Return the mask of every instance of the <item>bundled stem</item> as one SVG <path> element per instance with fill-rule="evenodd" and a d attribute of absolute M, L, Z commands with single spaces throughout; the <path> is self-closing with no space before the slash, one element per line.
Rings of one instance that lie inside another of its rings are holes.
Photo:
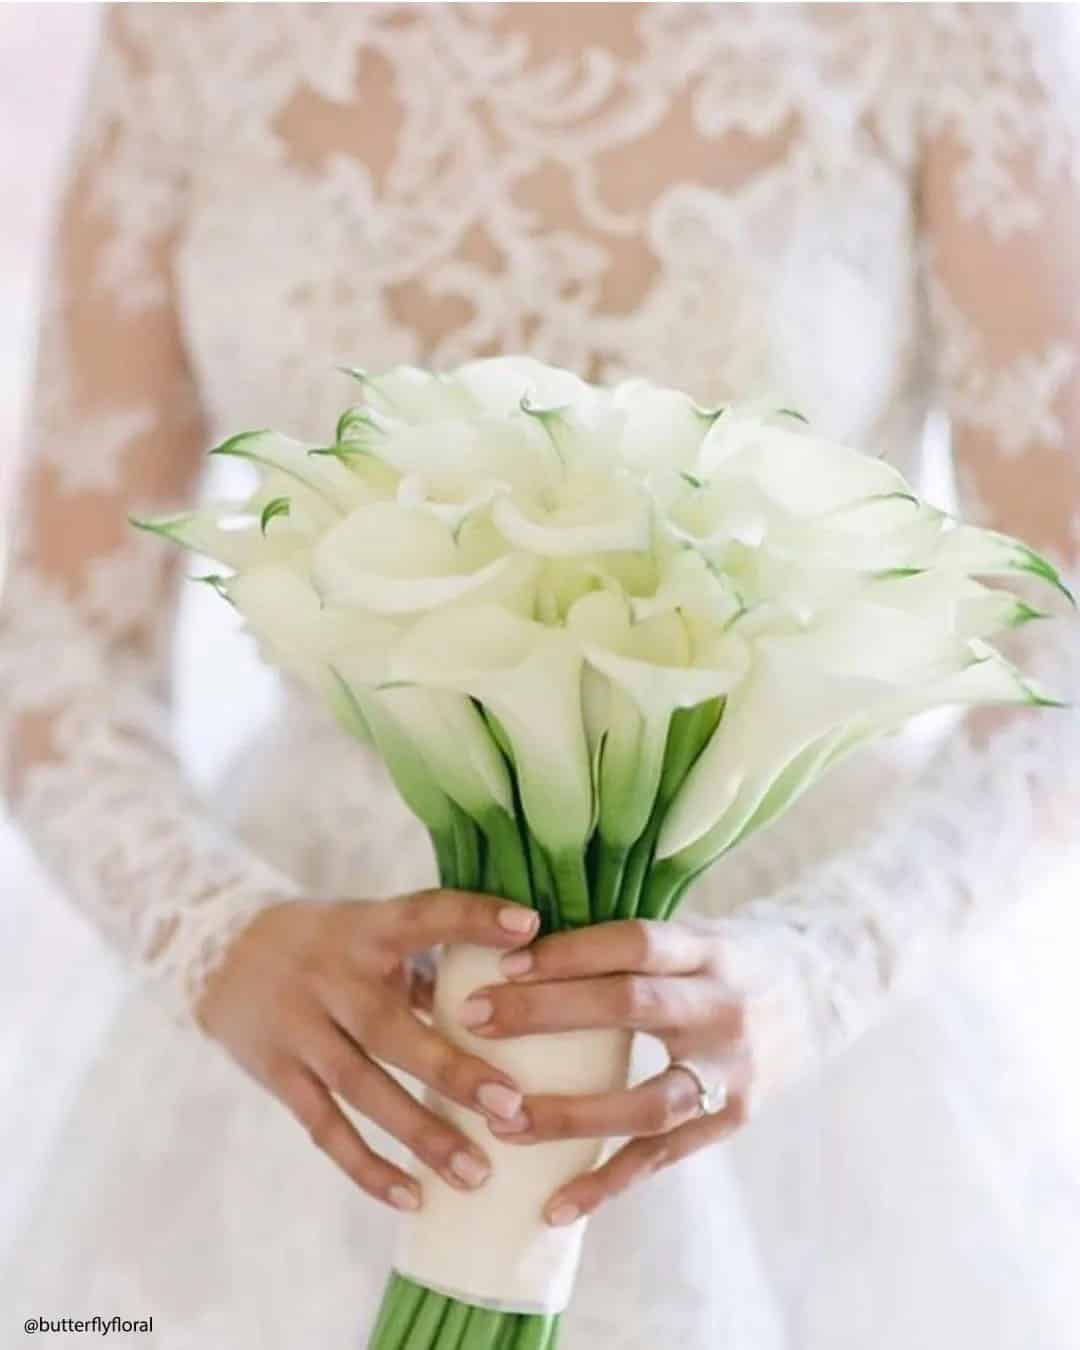
<path fill-rule="evenodd" d="M 676 713 L 671 720 L 658 794 L 643 832 L 629 849 L 609 847 L 597 834 L 590 842 L 588 854 L 548 856 L 528 830 L 515 781 L 515 815 L 495 811 L 477 823 L 455 806 L 450 831 L 432 838 L 442 886 L 487 890 L 539 910 L 542 933 L 628 917 L 669 918 L 693 878 L 670 862 L 655 864 L 655 846 L 667 809 L 719 722 L 723 704 L 717 699 Z M 368 1350 L 557 1350 L 561 1315 L 536 1315 L 502 1312 L 473 1305 L 437 1293 L 395 1272 L 390 1277 Z"/>

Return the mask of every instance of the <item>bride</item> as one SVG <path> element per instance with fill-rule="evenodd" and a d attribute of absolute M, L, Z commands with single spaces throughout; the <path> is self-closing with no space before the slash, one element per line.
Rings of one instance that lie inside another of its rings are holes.
<path fill-rule="evenodd" d="M 476 355 L 523 351 L 602 380 L 643 373 L 709 402 L 775 391 L 829 435 L 879 450 L 925 487 L 934 411 L 947 410 L 963 511 L 1021 535 L 1068 567 L 1078 545 L 1080 142 L 1063 7 L 845 5 L 220 5 L 120 6 L 109 13 L 49 272 L 35 412 L 0 633 L 0 703 L 12 810 L 40 858 L 126 963 L 124 980 L 108 982 L 63 1093 L 65 1107 L 27 1200 L 2 1303 L 22 1315 L 154 1318 L 153 1332 L 130 1342 L 177 1350 L 363 1345 L 389 1266 L 395 1208 L 422 1204 L 410 1159 L 431 1160 L 449 1186 L 482 1187 L 486 1160 L 402 1089 L 427 1080 L 486 1115 L 494 1131 L 598 1132 L 626 1142 L 549 1203 L 550 1222 L 594 1214 L 563 1350 L 913 1350 L 1065 1350 L 1073 1343 L 1078 1200 L 1021 1061 L 1004 1059 L 989 987 L 957 983 L 975 928 L 1051 873 L 1080 777 L 1080 739 L 1073 714 L 1030 713 L 906 737 L 852 764 L 700 886 L 671 940 L 691 965 L 668 975 L 668 940 L 630 924 L 595 962 L 573 942 L 539 959 L 539 978 L 494 1000 L 492 1035 L 610 1022 L 638 1026 L 641 1088 L 602 1102 L 534 1103 L 481 1059 L 458 1058 L 424 1021 L 423 949 L 463 937 L 517 950 L 530 936 L 502 927 L 496 898 L 412 895 L 434 878 L 422 836 L 374 761 L 293 689 L 202 797 L 175 755 L 170 729 L 178 587 L 169 551 L 125 522 L 191 498 L 207 445 L 235 429 L 268 425 L 317 439 L 351 397 L 336 363 L 449 365 Z M 738 1051 L 746 1072 L 721 1114 L 700 1117 L 690 1081 L 666 1059 L 722 1045 Z M 1033 639 L 1061 690 L 1077 667 L 1074 630 L 1056 623 Z M 55 956 L 37 973 L 60 1020 L 77 975 Z M 219 659 L 188 595 L 180 628 L 205 670 Z M 226 701 L 206 682 L 206 721 L 245 721 L 249 690 Z"/>

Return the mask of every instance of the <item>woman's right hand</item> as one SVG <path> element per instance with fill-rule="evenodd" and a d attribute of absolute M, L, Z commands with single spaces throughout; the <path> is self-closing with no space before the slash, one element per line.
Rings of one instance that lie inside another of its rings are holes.
<path fill-rule="evenodd" d="M 378 1061 L 399 1067 L 450 1099 L 503 1122 L 518 1115 L 523 1095 L 508 1074 L 457 1048 L 417 1015 L 410 989 L 411 957 L 437 944 L 465 942 L 509 951 L 535 936 L 538 915 L 529 908 L 466 891 L 432 890 L 382 901 L 283 901 L 266 908 L 233 940 L 195 1007 L 197 1021 L 243 1068 L 287 1106 L 321 1148 L 367 1193 L 400 1209 L 418 1209 L 423 1197 L 417 1180 L 368 1147 L 334 1099 L 334 1094 L 397 1138 L 458 1190 L 481 1185 L 490 1167 L 487 1158 L 465 1135 L 420 1103 Z"/>

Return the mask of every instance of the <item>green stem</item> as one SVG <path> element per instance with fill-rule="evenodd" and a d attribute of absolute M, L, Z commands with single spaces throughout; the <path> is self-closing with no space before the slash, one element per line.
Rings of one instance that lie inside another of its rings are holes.
<path fill-rule="evenodd" d="M 466 1331 L 462 1341 L 462 1350 L 494 1350 L 505 1321 L 513 1319 L 514 1314 L 498 1312 L 488 1309 L 473 1306 L 470 1307 Z"/>
<path fill-rule="evenodd" d="M 671 890 L 663 901 L 662 906 L 658 912 L 657 917 L 664 920 L 671 919 L 692 883 L 700 873 L 700 870 L 693 873 L 685 875 Z"/>
<path fill-rule="evenodd" d="M 678 710 L 672 718 L 657 801 L 662 810 L 666 810 L 719 723 L 723 707 L 723 699 L 716 698 L 690 708 Z"/>
<path fill-rule="evenodd" d="M 499 860 L 494 849 L 489 847 L 484 852 L 484 861 L 481 871 L 478 889 L 487 895 L 502 895 L 502 884 L 500 878 Z"/>
<path fill-rule="evenodd" d="M 654 860 L 655 845 L 665 815 L 690 770 L 714 732 L 720 719 L 723 704 L 721 699 L 713 699 L 689 709 L 680 709 L 672 718 L 657 798 L 646 830 L 633 847 L 625 870 L 617 910 L 618 917 L 660 918 L 655 907 L 657 897 L 652 875 L 658 870 Z"/>
<path fill-rule="evenodd" d="M 641 895 L 639 908 L 642 915 L 650 918 L 665 919 L 670 917 L 693 877 L 694 873 L 688 873 L 668 859 L 653 864 L 645 880 Z"/>
<path fill-rule="evenodd" d="M 631 850 L 607 844 L 598 834 L 595 841 L 595 870 L 592 882 L 592 909 L 594 922 L 602 922 L 613 918 L 617 912 L 620 890 L 626 866 Z"/>
<path fill-rule="evenodd" d="M 636 917 L 640 911 L 640 895 L 652 858 L 662 816 L 659 809 L 655 809 L 645 831 L 630 850 L 624 869 L 615 913 L 615 917 L 622 919 Z"/>
<path fill-rule="evenodd" d="M 424 1299 L 402 1346 L 402 1350 L 430 1350 L 439 1344 L 439 1334 L 448 1306 L 453 1301 L 446 1296 L 426 1290 Z"/>
<path fill-rule="evenodd" d="M 500 889 L 498 893 L 506 898 L 531 907 L 534 903 L 533 889 L 526 850 L 516 821 L 502 810 L 491 813 L 480 823 L 489 844 L 489 854 L 497 860 L 497 870 Z"/>
<path fill-rule="evenodd" d="M 562 853 L 549 859 L 557 897 L 558 911 L 562 926 L 570 928 L 586 926 L 591 921 L 589 888 L 583 853 Z"/>
<path fill-rule="evenodd" d="M 530 865 L 534 903 L 540 914 L 540 935 L 556 931 L 562 926 L 555 882 L 550 865 L 543 851 L 531 833 L 527 831 L 525 836 Z"/>
<path fill-rule="evenodd" d="M 439 883 L 443 888 L 456 888 L 459 884 L 457 873 L 457 855 L 454 831 L 431 831 L 430 833 L 436 860 Z"/>
<path fill-rule="evenodd" d="M 474 890 L 479 889 L 481 882 L 482 862 L 480 837 L 475 825 L 469 816 L 455 805 L 453 809 L 455 850 L 457 861 L 457 885 L 462 888 Z"/>
<path fill-rule="evenodd" d="M 467 1350 L 465 1339 L 471 1305 L 452 1300 L 440 1329 L 438 1350 Z"/>
<path fill-rule="evenodd" d="M 402 1276 L 394 1274 L 388 1286 L 375 1332 L 369 1344 L 369 1350 L 402 1350 L 408 1333 L 421 1304 L 428 1292 L 424 1287 Z"/>
<path fill-rule="evenodd" d="M 561 1314 L 552 1314 L 544 1316 L 522 1317 L 513 1346 L 513 1350 L 555 1350 L 561 1323 Z"/>

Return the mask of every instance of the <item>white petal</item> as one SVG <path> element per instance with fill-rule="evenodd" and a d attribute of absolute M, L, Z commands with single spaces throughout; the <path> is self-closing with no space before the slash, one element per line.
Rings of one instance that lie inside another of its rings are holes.
<path fill-rule="evenodd" d="M 470 571 L 452 529 L 426 511 L 387 502 L 361 506 L 324 535 L 312 552 L 312 579 L 326 603 L 359 608 L 381 614 L 414 613 L 486 593 L 505 594 L 527 585 L 536 567 L 529 559 L 506 555 Z"/>
<path fill-rule="evenodd" d="M 358 370 L 350 371 L 364 387 L 366 401 L 379 412 L 408 422 L 423 424 L 461 417 L 472 411 L 471 402 L 455 378 L 408 365 L 400 365 L 382 374 L 376 375 Z"/>
<path fill-rule="evenodd" d="M 382 703 L 409 737 L 428 766 L 433 780 L 453 800 L 474 819 L 481 820 L 494 808 L 512 814 L 514 809 L 513 793 L 505 762 L 494 744 L 488 728 L 469 697 L 449 690 L 405 686 L 380 690 Z"/>
<path fill-rule="evenodd" d="M 496 606 L 480 605 L 427 614 L 402 638 L 393 657 L 393 677 L 427 686 L 455 689 L 477 699 L 497 717 L 511 742 L 526 818 L 540 845 L 555 855 L 583 848 L 592 824 L 592 785 L 582 706 L 582 659 L 576 644 L 565 634 L 522 619 Z"/>
<path fill-rule="evenodd" d="M 794 758 L 823 737 L 844 727 L 858 710 L 876 706 L 886 699 L 890 689 L 880 681 L 823 671 L 798 658 L 797 648 L 770 640 L 761 642 L 753 670 L 729 698 L 720 725 L 688 776 L 671 807 L 658 839 L 657 857 L 661 859 L 692 850 L 704 861 L 725 849 L 753 813 L 776 778 Z"/>
<path fill-rule="evenodd" d="M 762 423 L 745 425 L 725 413 L 718 418 L 704 440 L 700 460 L 702 475 L 712 480 L 743 477 L 752 480 L 777 507 L 793 515 L 817 515 L 857 501 L 894 492 L 911 491 L 900 472 L 881 460 L 818 437 Z"/>
<path fill-rule="evenodd" d="M 299 482 L 321 498 L 337 512 L 341 513 L 371 498 L 371 491 L 359 477 L 353 474 L 332 456 L 308 453 L 321 448 L 303 443 L 270 431 L 256 431 L 235 436 L 214 448 L 209 454 L 246 459 L 265 469 L 276 471 Z"/>
<path fill-rule="evenodd" d="M 613 404 L 626 413 L 620 444 L 620 452 L 625 462 L 642 471 L 663 467 L 690 470 L 695 464 L 706 433 L 714 419 L 713 415 L 703 411 L 684 393 L 656 386 L 644 380 L 631 380 L 617 386 L 613 392 Z"/>
<path fill-rule="evenodd" d="M 1003 534 L 966 525 L 959 525 L 942 534 L 933 558 L 933 566 L 940 569 L 987 576 L 1026 573 L 1045 581 L 1060 591 L 1071 601 L 1072 597 L 1057 571 L 1047 560 L 1019 541 Z"/>
<path fill-rule="evenodd" d="M 382 620 L 363 618 L 323 606 L 312 586 L 294 569 L 284 564 L 257 568 L 237 575 L 225 583 L 226 592 L 256 638 L 269 651 L 279 665 L 325 695 L 331 666 L 338 666 L 359 683 L 376 683 L 385 677 L 387 655 L 398 630 Z"/>
<path fill-rule="evenodd" d="M 650 535 L 650 506 L 645 496 L 625 482 L 611 482 L 606 492 L 569 500 L 550 511 L 530 510 L 510 496 L 501 496 L 492 503 L 492 520 L 510 544 L 521 550 L 545 557 L 571 557 L 594 553 L 643 551 L 648 548 Z"/>
<path fill-rule="evenodd" d="M 480 410 L 493 416 L 504 417 L 519 411 L 523 397 L 541 407 L 557 407 L 574 405 L 589 406 L 599 398 L 599 392 L 568 371 L 548 365 L 528 357 L 499 357 L 470 362 L 458 368 L 454 374 L 455 381 L 468 392 Z"/>
<path fill-rule="evenodd" d="M 145 521 L 132 521 L 137 527 L 159 535 L 193 552 L 200 554 L 234 570 L 240 570 L 285 559 L 302 548 L 307 540 L 285 520 L 274 521 L 265 534 L 260 528 L 259 517 L 234 503 L 210 504 L 198 510 Z"/>

